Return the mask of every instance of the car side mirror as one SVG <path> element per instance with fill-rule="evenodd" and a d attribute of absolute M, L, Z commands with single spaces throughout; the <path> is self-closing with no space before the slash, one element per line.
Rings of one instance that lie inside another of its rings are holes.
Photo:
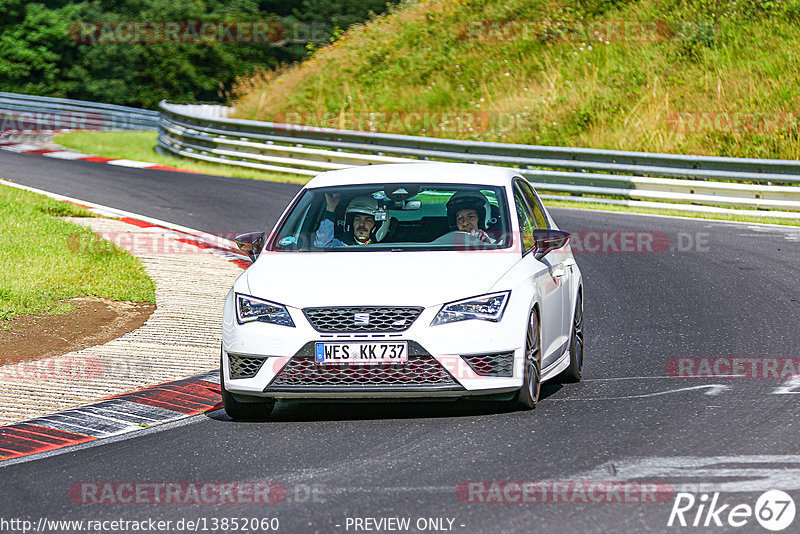
<path fill-rule="evenodd" d="M 542 259 L 550 251 L 559 249 L 566 245 L 570 238 L 570 233 L 558 230 L 537 229 L 532 232 L 535 244 L 533 248 L 536 260 Z"/>
<path fill-rule="evenodd" d="M 253 232 L 235 236 L 235 241 L 237 246 L 241 251 L 245 252 L 252 261 L 255 261 L 256 259 L 262 251 L 266 240 L 266 234 L 263 232 Z"/>

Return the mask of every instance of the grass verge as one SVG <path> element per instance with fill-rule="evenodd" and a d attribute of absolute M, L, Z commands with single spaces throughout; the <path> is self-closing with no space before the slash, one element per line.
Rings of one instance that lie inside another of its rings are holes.
<path fill-rule="evenodd" d="M 29 192 L 6 186 L 0 186 L 0 328 L 8 328 L 9 322 L 16 315 L 43 314 L 58 315 L 72 310 L 71 306 L 63 301 L 74 297 L 92 295 L 123 301 L 155 303 L 155 288 L 138 259 L 116 246 L 100 238 L 89 229 L 58 219 L 67 216 L 92 216 L 85 209 Z"/>
<path fill-rule="evenodd" d="M 54 138 L 54 142 L 68 148 L 89 154 L 109 158 L 151 162 L 206 174 L 281 182 L 304 183 L 309 180 L 304 177 L 274 173 L 203 162 L 163 155 L 155 150 L 157 143 L 157 133 L 148 131 L 104 131 L 102 132 L 73 132 L 59 135 Z"/>

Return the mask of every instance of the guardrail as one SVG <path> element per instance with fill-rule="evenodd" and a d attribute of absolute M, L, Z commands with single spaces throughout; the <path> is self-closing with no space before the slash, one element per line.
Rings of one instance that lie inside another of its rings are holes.
<path fill-rule="evenodd" d="M 159 111 L 147 110 L 124 106 L 76 100 L 0 92 L 0 130 L 30 131 L 35 130 L 83 129 L 96 130 L 157 130 L 159 121 Z"/>
<path fill-rule="evenodd" d="M 162 101 L 158 143 L 160 151 L 193 159 L 276 172 L 312 176 L 322 171 L 360 165 L 428 160 L 468 162 L 516 167 L 538 190 L 561 194 L 547 198 L 564 198 L 563 194 L 574 195 L 569 199 L 604 203 L 629 204 L 634 201 L 650 207 L 699 211 L 726 211 L 720 207 L 757 210 L 773 210 L 768 215 L 800 218 L 800 161 L 731 158 L 492 143 L 343 130 L 223 118 L 202 117 L 181 105 Z"/>
<path fill-rule="evenodd" d="M 480 142 L 344 130 L 233 119 L 227 118 L 232 108 L 216 104 L 176 104 L 162 101 L 159 112 L 109 104 L 0 92 L 0 116 L 3 130 L 104 129 L 159 130 L 158 149 L 165 153 L 222 164 L 311 177 L 323 171 L 361 165 L 428 160 L 468 162 L 516 167 L 539 191 L 557 193 L 546 197 L 612 204 L 636 204 L 657 208 L 699 211 L 770 210 L 769 216 L 800 218 L 800 161 L 711 157 Z"/>

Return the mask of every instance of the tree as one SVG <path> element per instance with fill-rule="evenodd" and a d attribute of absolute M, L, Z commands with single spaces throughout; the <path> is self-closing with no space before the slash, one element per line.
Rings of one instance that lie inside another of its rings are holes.
<path fill-rule="evenodd" d="M 5 0 L 0 6 L 0 90 L 108 102 L 155 109 L 161 99 L 184 101 L 223 101 L 237 78 L 259 70 L 302 59 L 305 54 L 304 43 L 287 43 L 278 47 L 273 43 L 241 42 L 104 42 L 81 40 L 81 32 L 95 24 L 140 21 L 191 21 L 222 22 L 271 21 L 272 25 L 314 24 L 317 38 L 321 26 L 327 36 L 334 35 L 334 28 L 344 28 L 369 16 L 370 11 L 385 9 L 385 0 L 347 1 L 330 4 L 317 0 L 126 0 L 119 1 L 105 0 L 45 0 L 33 3 L 22 0 Z"/>

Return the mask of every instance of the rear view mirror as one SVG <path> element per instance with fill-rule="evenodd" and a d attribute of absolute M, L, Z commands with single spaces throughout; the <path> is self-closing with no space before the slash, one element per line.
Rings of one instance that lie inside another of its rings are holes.
<path fill-rule="evenodd" d="M 570 237 L 570 233 L 562 231 L 556 230 L 537 229 L 532 231 L 535 244 L 533 248 L 536 260 L 542 259 L 549 251 L 560 249 L 568 243 Z"/>
<path fill-rule="evenodd" d="M 235 242 L 239 249 L 247 254 L 251 261 L 255 261 L 264 247 L 266 235 L 264 232 L 253 232 L 235 236 Z"/>
<path fill-rule="evenodd" d="M 419 184 L 389 184 L 384 187 L 384 193 L 388 199 L 394 202 L 400 202 L 413 197 L 418 193 L 420 188 Z"/>
<path fill-rule="evenodd" d="M 418 210 L 421 208 L 422 202 L 419 200 L 408 200 L 410 201 L 406 201 L 403 207 L 403 210 Z"/>

